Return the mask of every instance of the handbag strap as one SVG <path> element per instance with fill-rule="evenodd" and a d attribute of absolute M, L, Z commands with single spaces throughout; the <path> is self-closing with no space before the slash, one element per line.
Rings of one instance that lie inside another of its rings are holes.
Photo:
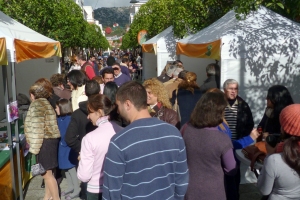
<path fill-rule="evenodd" d="M 255 169 L 254 168 L 255 163 L 257 159 L 260 155 L 264 155 L 266 153 L 259 151 L 257 152 L 256 152 L 252 158 L 250 166 L 251 170 L 251 171 L 255 173 L 256 177 L 258 177 L 258 175 Z"/>
<path fill-rule="evenodd" d="M 178 89 L 176 89 L 176 96 L 175 103 L 177 106 L 178 102 L 177 101 Z"/>
<path fill-rule="evenodd" d="M 36 162 L 39 163 L 38 158 L 38 154 L 36 154 Z"/>

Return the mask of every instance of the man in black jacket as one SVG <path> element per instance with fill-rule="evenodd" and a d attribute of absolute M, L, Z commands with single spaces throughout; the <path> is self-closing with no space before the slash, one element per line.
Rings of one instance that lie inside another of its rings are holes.
<path fill-rule="evenodd" d="M 72 148 L 74 151 L 79 153 L 81 149 L 81 142 L 83 137 L 88 133 L 92 131 L 98 127 L 94 126 L 91 121 L 87 119 L 88 112 L 87 105 L 87 101 L 84 101 L 79 103 L 79 109 L 75 110 L 72 114 L 71 116 L 71 120 L 69 125 L 65 136 L 65 140 L 68 146 Z M 94 80 L 90 80 L 86 82 L 85 89 L 85 93 L 87 97 L 89 97 L 96 94 L 99 94 L 100 90 L 100 85 Z M 80 198 L 82 199 L 86 199 L 86 194 L 87 184 L 82 182 L 81 187 L 81 191 Z"/>
<path fill-rule="evenodd" d="M 68 146 L 72 148 L 75 152 L 80 152 L 81 146 L 81 141 L 82 139 L 87 133 L 92 131 L 98 127 L 94 126 L 93 125 L 91 121 L 87 119 L 88 112 L 87 109 L 87 101 L 85 101 L 79 103 L 79 109 L 75 110 L 72 114 L 71 116 L 71 120 L 66 133 L 65 140 Z M 91 96 L 95 94 L 99 94 L 100 90 L 100 86 L 99 85 L 96 81 L 92 80 L 86 82 L 85 89 L 85 93 L 87 97 Z"/>
<path fill-rule="evenodd" d="M 238 82 L 233 79 L 229 79 L 224 82 L 223 88 L 229 105 L 225 109 L 225 118 L 228 124 L 231 131 L 231 140 L 237 140 L 249 135 L 254 127 L 254 123 L 251 110 L 249 106 L 242 98 L 238 96 Z M 238 171 L 235 176 L 229 176 L 225 175 L 225 179 L 226 193 L 227 199 L 234 200 L 238 200 L 239 198 L 240 171 L 239 165 L 237 165 Z"/>
<path fill-rule="evenodd" d="M 206 71 L 207 77 L 208 77 L 200 87 L 200 91 L 203 93 L 204 93 L 208 90 L 212 88 L 219 88 L 219 78 L 220 78 L 218 74 L 219 74 L 219 66 L 217 64 L 211 63 L 206 67 Z"/>

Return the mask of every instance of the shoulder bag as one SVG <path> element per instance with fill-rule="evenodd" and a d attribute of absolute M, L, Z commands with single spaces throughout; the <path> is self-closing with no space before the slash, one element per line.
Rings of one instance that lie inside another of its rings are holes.
<path fill-rule="evenodd" d="M 175 104 L 173 105 L 173 109 L 178 115 L 179 121 L 181 121 L 181 118 L 180 111 L 177 99 L 178 89 L 176 89 L 176 95 Z"/>

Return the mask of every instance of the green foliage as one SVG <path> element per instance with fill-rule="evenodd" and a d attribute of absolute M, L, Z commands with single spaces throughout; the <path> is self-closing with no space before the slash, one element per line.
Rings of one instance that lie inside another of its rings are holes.
<path fill-rule="evenodd" d="M 174 35 L 180 38 L 187 36 L 187 35 L 195 33 L 208 26 L 220 18 L 233 8 L 233 0 L 206 0 L 202 1 L 196 0 L 173 0 L 172 7 L 176 9 L 171 9 L 172 16 L 173 22 Z"/>
<path fill-rule="evenodd" d="M 122 42 L 122 48 L 124 49 L 132 47 L 138 46 L 137 36 L 139 31 L 144 29 L 148 31 L 148 37 L 150 38 L 161 32 L 165 29 L 172 25 L 172 20 L 170 11 L 172 7 L 170 5 L 173 0 L 149 0 L 146 4 L 142 5 L 138 13 L 134 17 L 133 23 L 131 24 L 130 29 L 124 36 Z"/>
<path fill-rule="evenodd" d="M 0 1 L 0 6 L 2 5 L 3 12 L 32 29 L 52 39 L 60 41 L 63 48 L 70 47 L 96 47 L 107 46 L 108 42 L 101 41 L 105 39 L 100 32 L 100 30 L 97 32 L 94 25 L 90 25 L 84 20 L 82 12 L 79 6 L 72 0 L 4 0 L 5 4 L 1 4 L 1 0 Z M 89 39 L 93 37 L 93 41 Z"/>
<path fill-rule="evenodd" d="M 130 8 L 128 7 L 102 7 L 94 10 L 94 18 L 100 22 L 103 26 L 104 27 L 113 27 L 114 22 L 115 23 L 118 23 L 120 27 L 125 27 L 129 22 Z"/>
<path fill-rule="evenodd" d="M 201 0 L 150 0 L 140 8 L 139 12 L 135 15 L 134 20 L 130 27 L 130 31 L 124 35 L 122 43 L 122 48 L 129 48 L 138 46 L 137 39 L 138 32 L 143 29 L 147 30 L 150 38 L 156 35 L 171 25 L 173 26 L 174 35 L 180 38 L 182 38 L 186 36 L 197 32 L 210 25 L 220 18 L 233 8 L 236 12 L 237 19 L 241 19 L 254 10 L 258 9 L 260 5 L 262 5 L 288 18 L 297 22 L 300 22 L 300 0 Z"/>
<path fill-rule="evenodd" d="M 236 12 L 244 17 L 252 11 L 256 10 L 261 5 L 266 7 L 274 11 L 275 12 L 280 14 L 294 21 L 299 22 L 300 22 L 300 1 L 296 0 L 235 0 L 234 3 L 234 7 Z"/>

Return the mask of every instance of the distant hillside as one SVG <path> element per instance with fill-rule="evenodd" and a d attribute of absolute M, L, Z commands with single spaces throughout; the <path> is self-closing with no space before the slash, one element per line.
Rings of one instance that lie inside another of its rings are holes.
<path fill-rule="evenodd" d="M 108 27 L 106 26 L 112 27 L 114 23 L 118 23 L 121 27 L 125 28 L 125 25 L 128 25 L 129 23 L 130 9 L 129 7 L 116 7 L 106 8 L 102 7 L 104 8 L 99 8 L 95 10 L 94 11 L 94 18 L 97 20 L 99 20 L 99 23 L 103 25 L 103 27 Z"/>

